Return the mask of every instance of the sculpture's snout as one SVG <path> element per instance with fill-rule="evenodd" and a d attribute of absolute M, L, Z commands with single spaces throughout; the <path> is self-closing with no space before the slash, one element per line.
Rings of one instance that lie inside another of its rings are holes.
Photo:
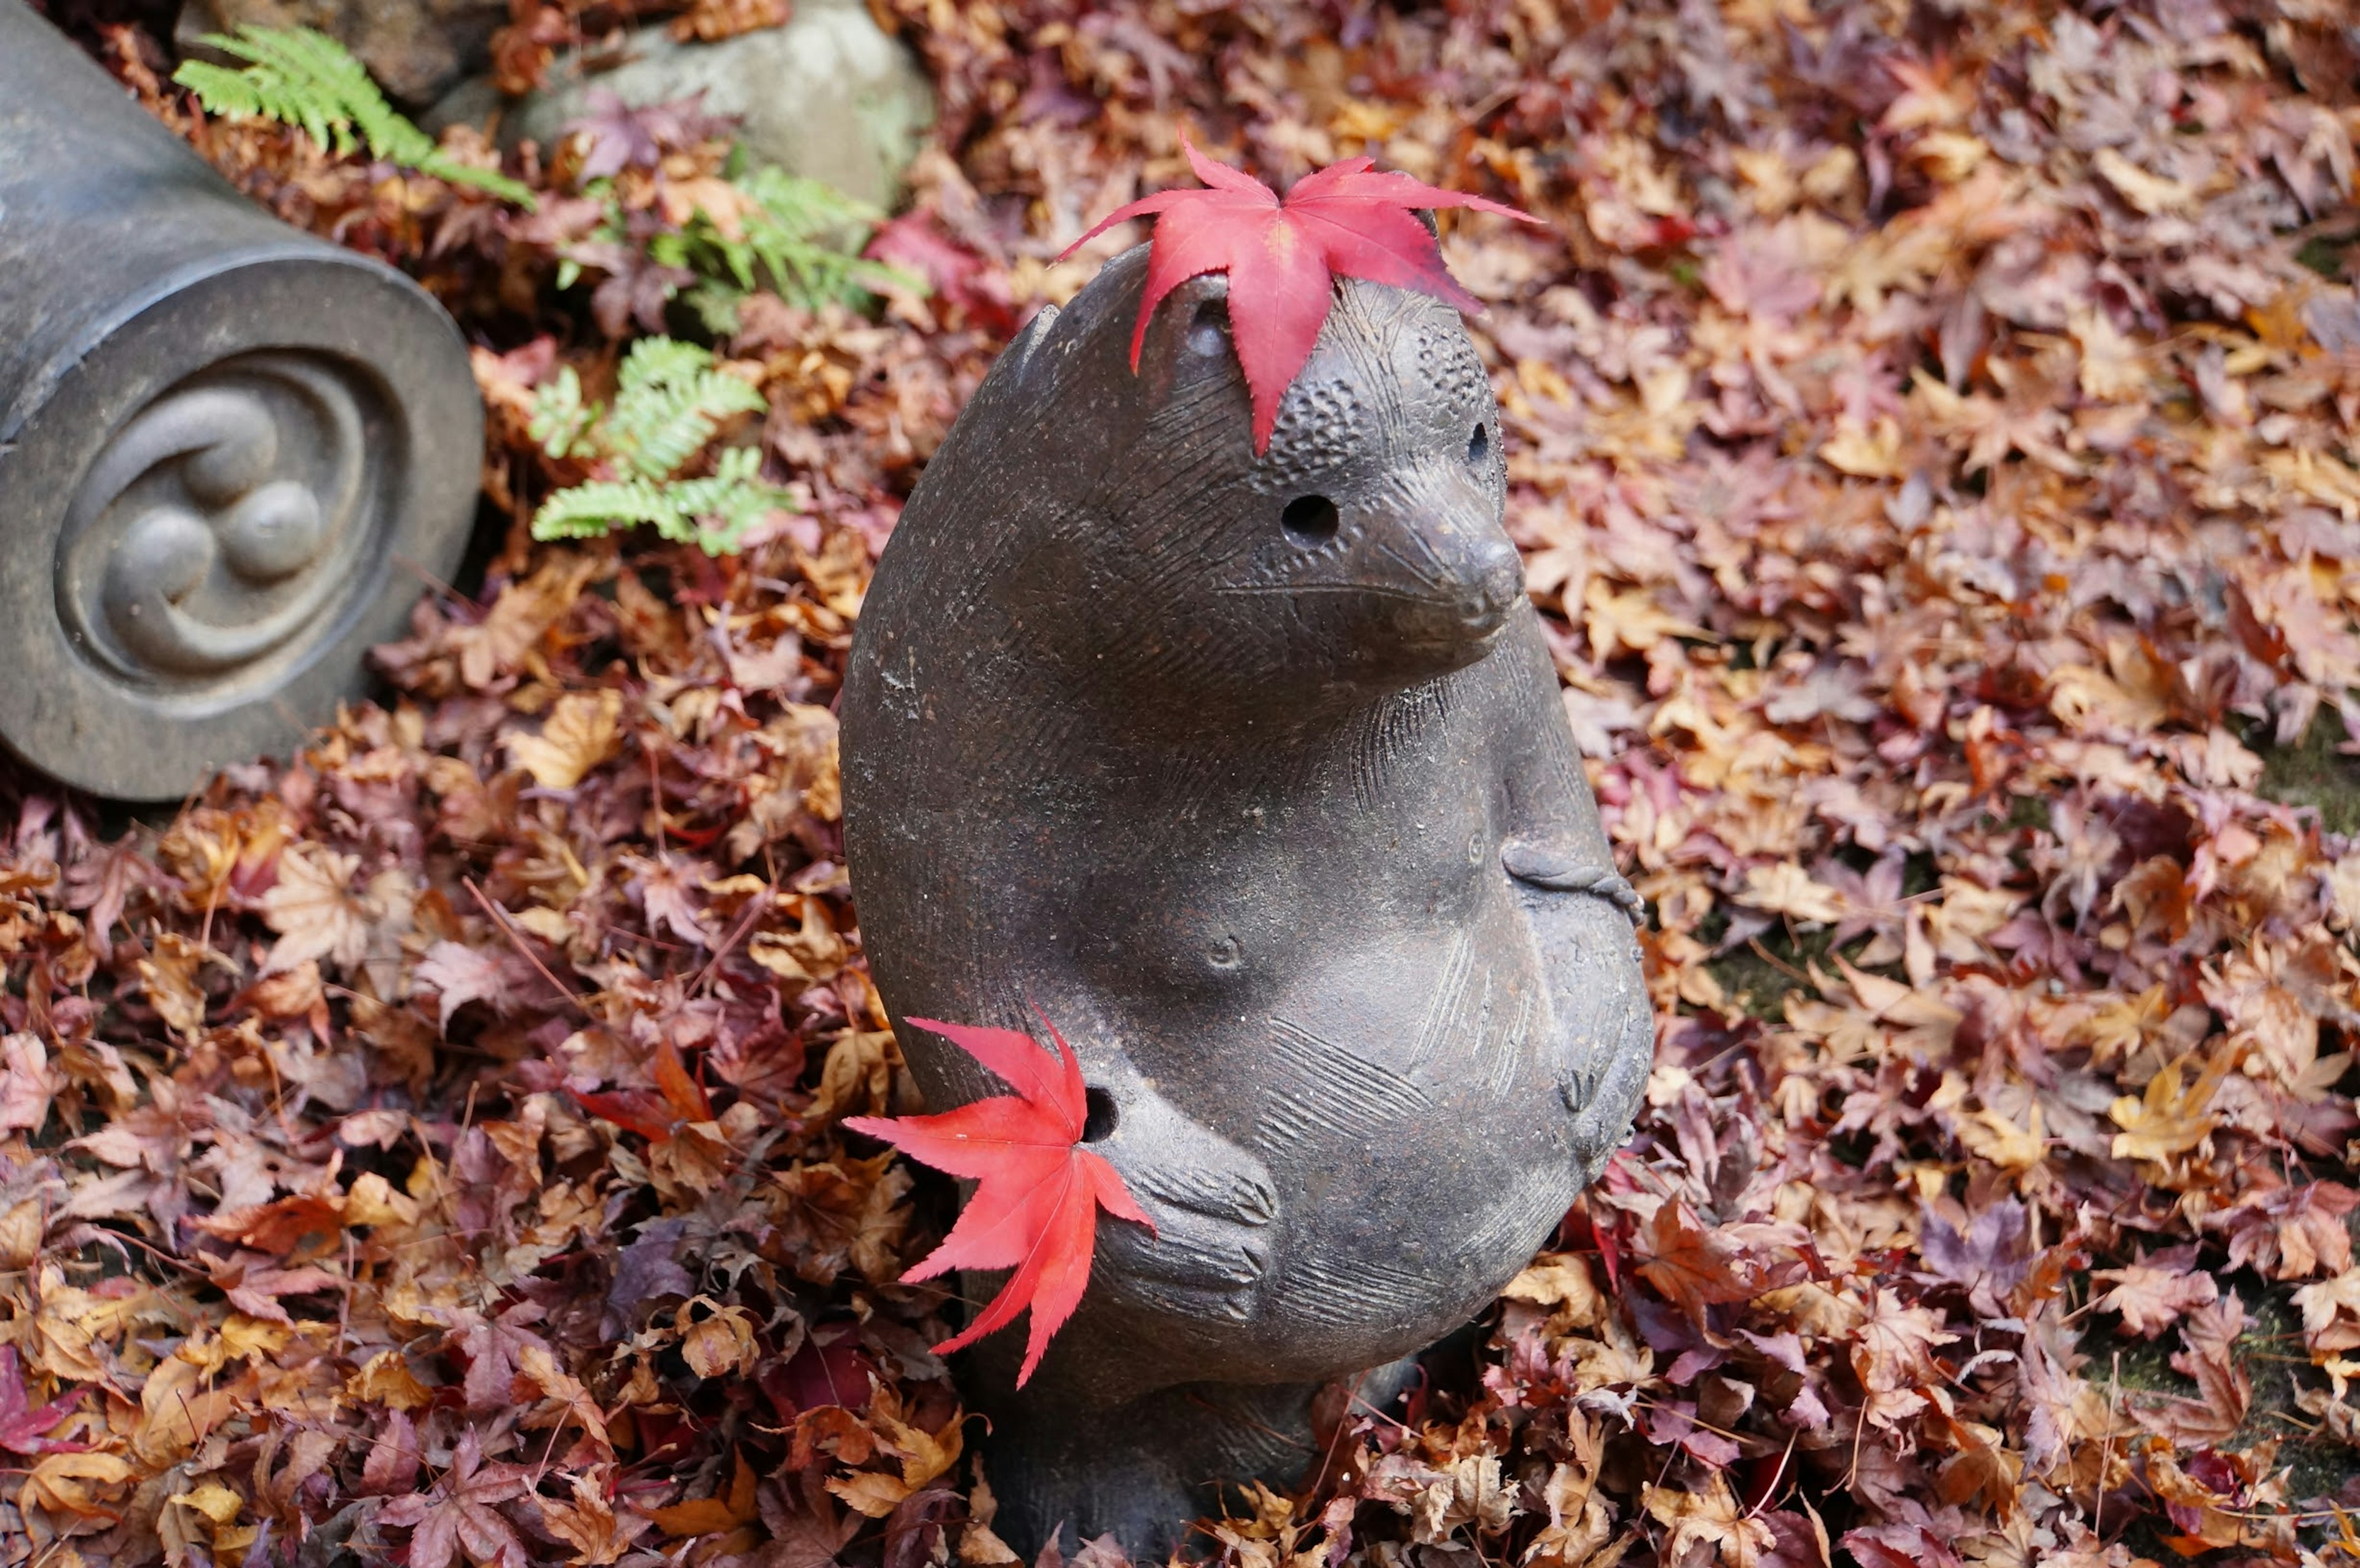
<path fill-rule="evenodd" d="M 1482 623 L 1487 633 L 1503 624 L 1511 608 L 1524 592 L 1520 553 L 1501 528 L 1486 525 L 1468 548 L 1464 574 L 1473 620 Z"/>
<path fill-rule="evenodd" d="M 1415 506 L 1401 517 L 1382 553 L 1407 574 L 1403 586 L 1417 606 L 1401 629 L 1412 640 L 1485 646 L 1501 630 L 1524 590 L 1521 559 L 1513 542 L 1495 520 L 1461 505 Z"/>

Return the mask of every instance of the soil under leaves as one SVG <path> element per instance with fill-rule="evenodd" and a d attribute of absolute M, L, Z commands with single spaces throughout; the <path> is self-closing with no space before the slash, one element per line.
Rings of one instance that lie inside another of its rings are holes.
<path fill-rule="evenodd" d="M 1546 216 L 1553 234 L 1446 216 L 1446 255 L 1491 312 L 1474 326 L 1506 408 L 1511 511 L 1612 835 L 1647 898 L 1661 1057 L 1634 1139 L 1494 1313 L 1441 1348 L 1405 1406 L 1341 1412 L 1303 1494 L 1240 1498 L 1200 1542 L 1242 1565 L 2128 1563 L 2142 1556 L 2350 1559 L 2360 1286 L 2351 1245 L 2360 795 L 2335 711 L 2360 682 L 2360 310 L 2351 288 L 2360 39 L 2329 0 L 2136 0 L 2127 5 L 1456 4 L 1441 8 L 886 1 L 939 79 L 945 122 L 879 252 L 933 283 L 872 320 L 756 297 L 721 345 L 770 410 L 741 430 L 804 504 L 726 561 L 650 545 L 498 549 L 474 598 L 435 584 L 383 665 L 391 691 L 278 764 L 235 768 L 168 821 L 108 833 L 89 806 L 15 782 L 0 843 L 0 1563 L 647 1563 L 886 1568 L 1008 1563 L 935 1342 L 960 1321 L 944 1290 L 893 1282 L 940 1237 L 953 1197 L 839 1118 L 913 1108 L 863 961 L 839 855 L 833 699 L 869 567 L 913 481 L 1000 343 L 1113 250 L 1049 260 L 1118 204 L 1184 179 L 1178 129 L 1277 184 L 1352 153 Z M 564 473 L 528 436 L 531 388 L 571 364 L 594 388 L 679 283 L 646 254 L 727 150 L 693 114 L 605 124 L 629 232 L 587 253 L 580 144 L 510 163 L 545 194 L 531 216 L 258 127 L 207 124 L 167 85 L 155 40 L 115 29 L 108 63 L 259 200 L 426 278 L 481 345 L 492 509 L 518 520 Z"/>

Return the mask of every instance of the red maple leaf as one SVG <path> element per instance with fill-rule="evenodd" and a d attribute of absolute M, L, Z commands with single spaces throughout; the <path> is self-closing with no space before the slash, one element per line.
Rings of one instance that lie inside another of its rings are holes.
<path fill-rule="evenodd" d="M 948 1039 L 1017 1092 L 986 1098 L 940 1115 L 900 1118 L 850 1117 L 842 1125 L 892 1143 L 916 1160 L 979 1183 L 943 1244 L 902 1277 L 912 1283 L 955 1269 L 1014 1269 L 1008 1282 L 965 1331 L 934 1347 L 938 1355 L 962 1348 L 1031 1308 L 1028 1345 L 1016 1386 L 1028 1381 L 1054 1334 L 1070 1317 L 1084 1294 L 1092 1263 L 1098 1208 L 1155 1229 L 1109 1161 L 1080 1146 L 1087 1119 L 1086 1089 L 1077 1060 L 1056 1029 L 1043 1019 L 1056 1048 L 1053 1055 L 1022 1032 L 911 1018 L 911 1024 Z"/>
<path fill-rule="evenodd" d="M 1284 200 L 1252 176 L 1202 156 L 1182 133 L 1182 147 L 1205 189 L 1167 191 L 1125 205 L 1088 231 L 1060 259 L 1116 223 L 1159 214 L 1130 355 L 1136 373 L 1146 328 L 1160 300 L 1188 278 L 1217 271 L 1228 273 L 1232 337 L 1251 399 L 1256 452 L 1266 452 L 1284 393 L 1307 360 L 1331 305 L 1334 277 L 1347 276 L 1434 295 L 1472 314 L 1483 308 L 1449 277 L 1434 235 L 1411 214 L 1419 210 L 1465 206 L 1539 224 L 1532 215 L 1491 200 L 1427 185 L 1400 172 L 1373 173 L 1370 158 L 1346 159 L 1309 174 L 1291 187 Z"/>

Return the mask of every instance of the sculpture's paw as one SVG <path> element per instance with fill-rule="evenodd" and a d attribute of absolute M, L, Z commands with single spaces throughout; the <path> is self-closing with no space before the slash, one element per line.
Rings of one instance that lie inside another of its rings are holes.
<path fill-rule="evenodd" d="M 1569 1066 L 1560 1077 L 1560 1093 L 1574 1119 L 1570 1140 L 1583 1186 L 1594 1181 L 1612 1154 L 1627 1138 L 1654 1062 L 1655 1038 L 1654 1017 L 1644 988 L 1639 988 L 1630 999 L 1617 1028 L 1601 1039 L 1582 1065 Z"/>
<path fill-rule="evenodd" d="M 1639 945 L 1632 931 L 1585 900 L 1535 898 L 1530 893 L 1586 894 L 1621 909 L 1635 927 L 1644 918 L 1644 900 L 1624 878 L 1597 859 L 1593 848 L 1562 838 L 1529 837 L 1507 840 L 1501 852 L 1503 868 L 1528 890 L 1525 901 L 1546 966 L 1554 975 L 1560 1029 L 1557 1079 L 1560 1094 L 1573 1120 L 1569 1142 L 1584 1184 L 1593 1179 L 1627 1135 L 1654 1059 L 1655 1030 Z"/>
<path fill-rule="evenodd" d="M 1111 1162 L 1156 1225 L 1153 1235 L 1136 1225 L 1103 1224 L 1099 1227 L 1100 1278 L 1111 1292 L 1165 1312 L 1243 1323 L 1251 1315 L 1252 1295 L 1268 1267 L 1278 1213 L 1277 1191 L 1261 1160 L 1184 1115 L 1136 1075 L 1098 1085 L 1111 1096 L 1115 1111 L 1113 1130 L 1090 1147 Z"/>
<path fill-rule="evenodd" d="M 1552 891 L 1592 894 L 1617 905 L 1636 922 L 1644 916 L 1644 900 L 1633 886 L 1609 864 L 1603 864 L 1583 849 L 1546 839 L 1510 839 L 1502 845 L 1501 856 L 1503 867 L 1517 880 Z"/>

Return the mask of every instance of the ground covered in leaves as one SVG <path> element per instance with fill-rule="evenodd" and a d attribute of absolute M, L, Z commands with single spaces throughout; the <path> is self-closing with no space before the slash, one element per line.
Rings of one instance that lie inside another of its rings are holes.
<path fill-rule="evenodd" d="M 833 699 L 869 568 L 914 480 L 1000 343 L 1113 250 L 1049 260 L 1116 204 L 1183 180 L 1178 129 L 1279 183 L 1352 152 L 1545 215 L 1549 234 L 1446 218 L 1446 254 L 1491 311 L 1474 326 L 1507 410 L 1511 510 L 1613 838 L 1647 898 L 1660 1058 L 1635 1138 L 1492 1315 L 1437 1352 L 1407 1405 L 1346 1413 L 1304 1493 L 1240 1499 L 1200 1545 L 1252 1568 L 1977 1563 L 2352 1559 L 2360 1286 L 2350 1243 L 2360 859 L 2344 704 L 2360 679 L 2360 317 L 2350 274 L 2360 44 L 2337 0 L 2136 0 L 2122 5 L 1466 0 L 1437 7 L 888 0 L 939 81 L 945 120 L 875 254 L 929 280 L 865 316 L 754 296 L 716 346 L 768 403 L 732 432 L 797 499 L 723 560 L 644 541 L 498 549 L 475 599 L 429 584 L 383 702 L 147 824 L 14 782 L 0 835 L 0 1563 L 650 1563 L 869 1568 L 1007 1563 L 953 1386 L 927 1348 L 958 1321 L 945 1291 L 894 1283 L 945 1226 L 952 1195 L 838 1120 L 909 1105 L 840 865 Z M 428 280 L 480 344 L 492 507 L 519 521 L 567 472 L 527 430 L 534 390 L 569 366 L 595 391 L 630 334 L 681 320 L 666 255 L 727 147 L 694 114 L 613 115 L 508 166 L 543 193 L 534 212 L 194 113 L 152 38 L 93 34 L 126 83 L 259 200 Z"/>

